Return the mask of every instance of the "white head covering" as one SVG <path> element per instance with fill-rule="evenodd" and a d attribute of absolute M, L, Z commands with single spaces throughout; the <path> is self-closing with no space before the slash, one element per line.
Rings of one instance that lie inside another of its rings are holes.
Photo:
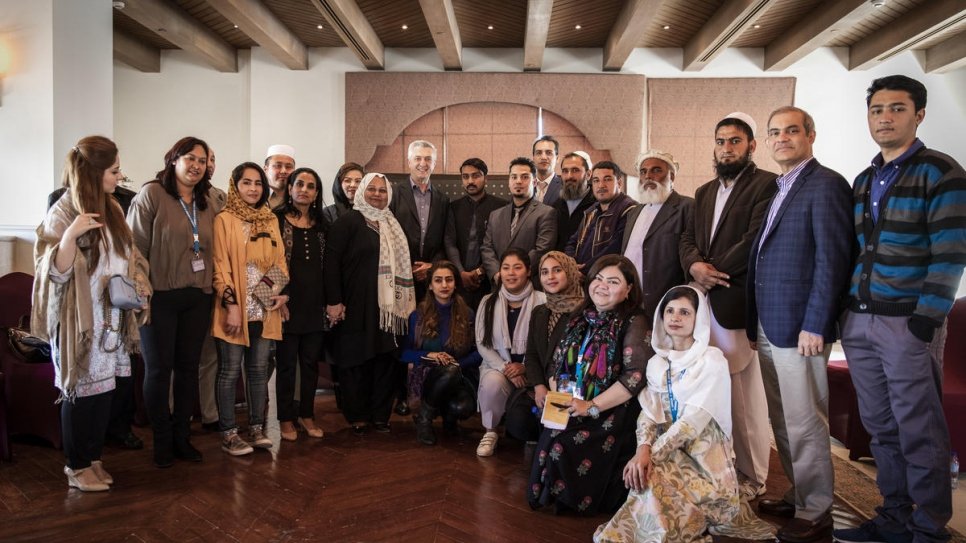
<path fill-rule="evenodd" d="M 757 126 L 755 122 L 751 116 L 743 112 L 737 111 L 729 114 L 725 116 L 722 120 L 731 118 L 739 120 L 747 124 L 750 128 L 752 132 L 752 140 L 757 132 Z"/>
<path fill-rule="evenodd" d="M 296 158 L 294 147 L 288 145 L 280 144 L 276 144 L 269 147 L 266 152 L 266 159 L 276 155 L 282 155 L 290 157 L 294 162 Z"/>
<path fill-rule="evenodd" d="M 639 401 L 649 417 L 659 423 L 666 422 L 661 396 L 668 391 L 667 378 L 669 367 L 671 375 L 671 388 L 679 403 L 684 406 L 682 416 L 689 409 L 701 408 L 711 415 L 726 435 L 731 435 L 732 426 L 730 377 L 727 360 L 719 349 L 709 346 L 711 320 L 709 304 L 706 296 L 692 287 L 684 287 L 694 290 L 699 299 L 693 335 L 694 343 L 687 351 L 674 351 L 671 340 L 664 327 L 663 316 L 660 311 L 655 312 L 651 344 L 656 354 L 648 363 L 646 372 L 647 386 L 639 395 Z M 659 307 L 665 303 L 666 293 Z"/>
<path fill-rule="evenodd" d="M 416 305 L 408 241 L 401 227 L 390 210 L 388 204 L 392 199 L 392 185 L 382 173 L 369 173 L 363 179 L 354 196 L 354 210 L 359 211 L 366 219 L 379 225 L 379 261 L 377 275 L 377 297 L 380 313 L 380 329 L 398 335 L 405 334 L 409 316 L 415 309 Z M 375 177 L 381 177 L 385 180 L 388 193 L 387 205 L 384 209 L 377 209 L 365 201 L 365 192 L 368 186 Z"/>
<path fill-rule="evenodd" d="M 589 173 L 593 170 L 593 163 L 590 158 L 589 154 L 581 150 L 576 150 L 567 154 L 573 154 L 578 156 L 582 158 L 585 162 L 586 168 Z M 561 165 L 563 160 L 561 159 Z"/>
<path fill-rule="evenodd" d="M 678 163 L 674 161 L 674 157 L 669 153 L 656 149 L 650 149 L 641 154 L 637 161 L 638 170 L 643 161 L 651 158 L 658 159 L 665 162 L 671 171 L 676 175 L 680 167 Z"/>

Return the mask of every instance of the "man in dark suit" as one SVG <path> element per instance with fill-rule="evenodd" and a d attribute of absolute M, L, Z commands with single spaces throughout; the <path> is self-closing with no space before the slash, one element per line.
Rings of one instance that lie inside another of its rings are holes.
<path fill-rule="evenodd" d="M 491 212 L 506 205 L 507 201 L 486 192 L 487 165 L 480 158 L 471 158 L 464 161 L 460 168 L 461 180 L 466 195 L 450 203 L 448 220 L 444 240 L 447 258 L 456 265 L 460 272 L 466 301 L 475 311 L 483 295 L 491 291 L 490 277 L 484 270 L 482 263 L 482 244 Z"/>
<path fill-rule="evenodd" d="M 736 112 L 719 121 L 715 129 L 714 161 L 717 177 L 697 189 L 693 217 L 681 238 L 680 253 L 681 263 L 696 287 L 707 292 L 712 316 L 710 344 L 722 350 L 727 358 L 732 379 L 733 441 L 736 465 L 743 499 L 749 500 L 765 492 L 770 452 L 767 406 L 757 354 L 750 348 L 745 331 L 745 288 L 749 254 L 753 239 L 765 215 L 770 198 L 776 191 L 775 174 L 758 169 L 751 158 L 756 146 L 754 120 L 747 114 Z"/>
<path fill-rule="evenodd" d="M 532 148 L 533 161 L 537 169 L 536 176 L 534 180 L 535 196 L 537 200 L 547 205 L 553 205 L 558 199 L 561 191 L 562 183 L 561 177 L 555 173 L 556 162 L 559 151 L 559 142 L 551 136 L 545 135 L 535 141 Z"/>
<path fill-rule="evenodd" d="M 408 147 L 408 156 L 410 175 L 408 180 L 394 185 L 390 208 L 407 237 L 417 300 L 422 300 L 426 290 L 426 275 L 434 260 L 445 258 L 444 233 L 449 211 L 449 199 L 443 192 L 432 187 L 430 177 L 435 167 L 436 149 L 434 145 L 424 140 L 415 140 Z"/>
<path fill-rule="evenodd" d="M 557 211 L 557 241 L 555 249 L 563 253 L 569 240 L 578 229 L 583 218 L 584 212 L 597 201 L 590 189 L 590 176 L 593 165 L 588 154 L 582 151 L 574 151 L 563 156 L 561 160 L 561 170 L 562 188 L 560 192 L 560 196 L 552 206 Z"/>
<path fill-rule="evenodd" d="M 407 237 L 416 297 L 421 301 L 425 296 L 427 285 L 427 273 L 435 260 L 445 258 L 444 232 L 449 212 L 449 199 L 443 192 L 431 186 L 430 177 L 435 167 L 436 149 L 432 143 L 422 140 L 416 140 L 409 145 L 407 154 L 410 176 L 408 180 L 394 184 L 390 209 Z M 397 398 L 395 412 L 403 417 L 411 412 L 406 399 L 407 372 L 401 363 L 395 377 Z"/>
<path fill-rule="evenodd" d="M 673 189 L 673 180 L 679 168 L 672 155 L 658 150 L 647 150 L 638 161 L 639 169 L 638 198 L 642 205 L 635 206 L 628 214 L 621 242 L 621 253 L 633 263 L 639 274 L 643 293 L 642 307 L 650 323 L 661 299 L 670 288 L 685 283 L 685 272 L 678 256 L 681 236 L 692 217 L 695 202 L 691 197 L 682 196 Z"/>
<path fill-rule="evenodd" d="M 482 249 L 483 267 L 495 286 L 499 282 L 500 260 L 503 253 L 511 247 L 517 247 L 529 252 L 532 274 L 536 274 L 540 258 L 553 247 L 556 240 L 556 213 L 551 207 L 539 202 L 534 196 L 533 182 L 536 172 L 536 167 L 532 161 L 524 157 L 519 157 L 510 162 L 508 184 L 512 200 L 509 204 L 492 212 L 487 226 Z"/>
<path fill-rule="evenodd" d="M 775 110 L 769 117 L 767 147 L 782 170 L 777 180 L 778 192 L 771 201 L 764 223 L 752 245 L 748 267 L 747 335 L 759 355 L 771 421 L 782 466 L 792 486 L 783 499 L 759 501 L 759 512 L 793 519 L 777 532 L 782 541 L 803 542 L 829 538 L 832 530 L 833 474 L 829 440 L 827 364 L 832 344 L 836 339 L 836 322 L 851 268 L 851 238 L 842 234 L 851 228 L 851 189 L 845 179 L 813 158 L 812 145 L 816 136 L 813 118 L 801 109 L 789 106 Z"/>

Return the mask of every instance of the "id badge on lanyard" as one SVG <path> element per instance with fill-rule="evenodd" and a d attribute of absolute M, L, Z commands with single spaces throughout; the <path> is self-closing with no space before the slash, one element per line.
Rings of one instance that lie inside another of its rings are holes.
<path fill-rule="evenodd" d="M 192 228 L 193 245 L 192 243 L 193 256 L 191 258 L 191 265 L 194 273 L 205 271 L 205 264 L 200 252 L 200 241 L 197 216 L 197 208 L 195 200 L 192 203 L 192 210 L 190 214 L 183 200 L 178 199 L 184 212 L 187 217 Z"/>

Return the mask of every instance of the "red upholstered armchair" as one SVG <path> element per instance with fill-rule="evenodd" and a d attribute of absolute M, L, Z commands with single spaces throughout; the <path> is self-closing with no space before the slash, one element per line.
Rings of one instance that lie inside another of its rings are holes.
<path fill-rule="evenodd" d="M 949 430 L 952 450 L 958 452 L 961 459 L 966 452 L 966 428 L 963 424 L 963 420 L 966 415 L 966 296 L 957 300 L 948 316 L 947 327 L 948 333 L 943 356 L 943 404 L 945 416 Z"/>
<path fill-rule="evenodd" d="M 4 397 L 6 416 L 6 434 L 1 439 L 6 439 L 7 435 L 30 434 L 47 440 L 56 448 L 61 448 L 60 408 L 56 403 L 58 392 L 54 386 L 54 369 L 51 363 L 29 363 L 22 360 L 13 352 L 6 337 L 0 339 L 0 371 L 3 375 Z M 13 272 L 0 278 L 0 327 L 16 327 L 22 322 L 29 323 L 33 277 L 25 273 Z M 5 425 L 0 421 L 0 429 Z"/>

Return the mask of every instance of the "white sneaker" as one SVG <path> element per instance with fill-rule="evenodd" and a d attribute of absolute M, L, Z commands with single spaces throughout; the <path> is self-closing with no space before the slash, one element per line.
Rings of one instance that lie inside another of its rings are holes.
<path fill-rule="evenodd" d="M 272 448 L 273 444 L 272 440 L 265 435 L 262 425 L 252 425 L 250 428 L 249 438 L 251 445 L 255 448 L 264 449 L 268 449 Z"/>
<path fill-rule="evenodd" d="M 498 441 L 498 434 L 494 431 L 487 431 L 484 435 L 479 444 L 476 452 L 479 457 L 488 457 L 493 455 Z"/>
<path fill-rule="evenodd" d="M 240 456 L 250 454 L 253 452 L 252 446 L 243 439 L 238 433 L 237 427 L 233 429 L 223 432 L 223 437 L 222 450 L 233 456 Z"/>

